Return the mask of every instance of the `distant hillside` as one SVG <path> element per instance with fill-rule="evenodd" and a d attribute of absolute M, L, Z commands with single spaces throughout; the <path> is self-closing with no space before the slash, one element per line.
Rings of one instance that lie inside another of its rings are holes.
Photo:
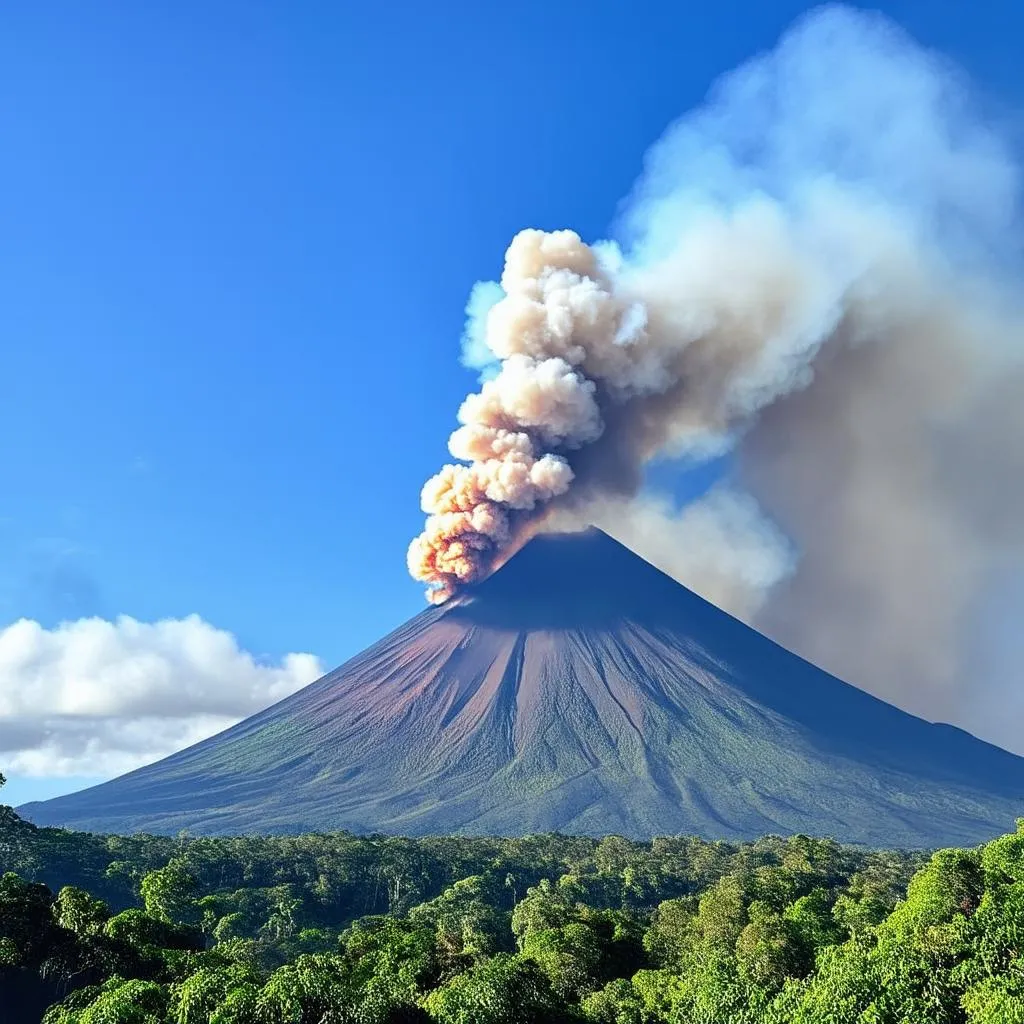
<path fill-rule="evenodd" d="M 177 833 L 294 832 L 343 828 L 359 832 L 513 834 L 556 830 L 591 835 L 617 833 L 639 838 L 680 832 L 731 839 L 800 832 L 879 846 L 969 845 L 993 837 L 1024 812 L 1024 760 L 948 726 L 927 724 L 825 674 L 699 598 L 597 530 L 580 535 L 536 538 L 464 600 L 424 611 L 361 654 L 300 692 L 216 737 L 104 785 L 20 809 L 31 821 L 97 831 Z"/>

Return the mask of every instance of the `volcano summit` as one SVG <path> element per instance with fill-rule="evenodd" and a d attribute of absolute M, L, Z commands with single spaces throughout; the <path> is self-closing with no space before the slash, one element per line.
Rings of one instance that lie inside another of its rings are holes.
<path fill-rule="evenodd" d="M 976 843 L 1005 830 L 1024 810 L 1024 760 L 958 729 L 917 719 L 811 666 L 698 597 L 601 532 L 536 537 L 494 575 L 443 606 L 428 608 L 349 662 L 281 702 L 207 741 L 105 784 L 21 809 L 32 822 L 97 831 L 226 833 L 349 830 L 411 834 L 567 832 L 645 837 L 682 832 L 727 839 L 797 831 L 876 845 L 927 846 Z"/>

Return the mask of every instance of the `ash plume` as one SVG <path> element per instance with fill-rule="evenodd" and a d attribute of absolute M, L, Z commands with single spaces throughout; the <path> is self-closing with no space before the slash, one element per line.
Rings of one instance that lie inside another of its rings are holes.
<path fill-rule="evenodd" d="M 991 709 L 1014 692 L 1014 663 L 991 652 L 1019 646 L 988 643 L 986 659 L 976 659 L 979 617 L 991 624 L 993 596 L 1020 593 L 1024 457 L 1024 317 L 1018 297 L 1020 168 L 1006 134 L 955 65 L 920 46 L 884 17 L 833 5 L 805 15 L 775 47 L 715 83 L 704 105 L 672 126 L 647 156 L 644 174 L 623 208 L 614 241 L 587 245 L 572 231 L 524 231 L 511 242 L 501 282 L 477 285 L 469 306 L 463 361 L 483 370 L 483 385 L 464 402 L 449 450 L 466 464 L 447 466 L 423 490 L 427 530 L 410 548 L 410 569 L 441 600 L 482 576 L 540 522 L 596 520 L 686 583 L 823 667 L 920 715 L 956 721 L 1006 745 L 1022 745 Z M 681 512 L 641 494 L 650 461 L 729 452 L 728 501 L 714 495 Z"/>
<path fill-rule="evenodd" d="M 642 481 L 642 465 L 665 450 L 697 450 L 739 428 L 762 407 L 798 384 L 811 358 L 841 317 L 843 293 L 851 284 L 846 266 L 823 272 L 810 222 L 788 222 L 781 210 L 767 200 L 755 200 L 735 211 L 707 209 L 667 258 L 646 266 L 625 264 L 613 247 L 590 248 L 573 231 L 523 231 L 510 244 L 501 283 L 503 297 L 487 312 L 485 340 L 498 365 L 479 390 L 464 401 L 448 449 L 470 465 L 447 465 L 424 486 L 420 500 L 429 517 L 424 533 L 409 548 L 410 571 L 433 586 L 431 597 L 444 600 L 463 584 L 481 579 L 526 526 L 544 515 L 555 501 L 576 506 L 600 495 L 636 493 Z"/>

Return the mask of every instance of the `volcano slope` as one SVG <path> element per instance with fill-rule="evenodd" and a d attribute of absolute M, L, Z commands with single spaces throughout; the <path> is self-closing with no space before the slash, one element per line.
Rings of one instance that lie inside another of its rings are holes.
<path fill-rule="evenodd" d="M 1024 810 L 1024 760 L 950 726 L 926 723 L 826 674 L 704 601 L 598 530 L 582 534 L 538 537 L 458 603 L 429 608 L 344 665 L 276 705 L 204 742 L 103 785 L 20 809 L 35 823 L 111 832 L 273 833 L 343 829 L 361 832 L 511 834 L 550 831 L 642 837 L 679 833 L 738 839 L 769 833 L 808 833 L 873 845 L 928 846 L 976 843 L 1006 830 Z"/>

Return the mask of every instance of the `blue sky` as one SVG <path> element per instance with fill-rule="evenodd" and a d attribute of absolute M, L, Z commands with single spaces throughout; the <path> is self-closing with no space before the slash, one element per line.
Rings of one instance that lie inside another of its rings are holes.
<path fill-rule="evenodd" d="M 572 227 L 588 238 L 602 237 L 642 166 L 643 152 L 674 118 L 699 102 L 714 78 L 775 41 L 805 3 L 522 3 L 512 7 L 449 1 L 441 4 L 119 3 L 10 4 L 0 18 L 0 349 L 3 355 L 0 448 L 5 485 L 0 500 L 0 626 L 26 616 L 49 628 L 64 619 L 127 614 L 146 622 L 196 613 L 260 656 L 310 650 L 331 666 L 422 607 L 421 588 L 406 575 L 404 549 L 421 525 L 418 488 L 443 460 L 457 405 L 475 378 L 457 359 L 464 306 L 473 281 L 497 276 L 506 244 L 523 226 Z M 1010 103 L 1020 100 L 1019 43 L 1024 11 L 1010 0 L 964 5 L 921 1 L 879 5 L 921 41 L 954 56 L 990 94 Z M 26 782 L 10 799 L 42 794 Z"/>

